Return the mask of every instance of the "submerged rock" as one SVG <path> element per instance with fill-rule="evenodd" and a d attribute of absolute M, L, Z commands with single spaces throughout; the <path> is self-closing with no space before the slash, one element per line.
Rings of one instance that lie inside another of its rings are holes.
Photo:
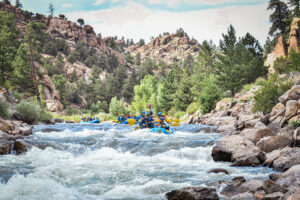
<path fill-rule="evenodd" d="M 215 168 L 217 169 L 212 169 L 207 172 L 210 173 L 222 173 L 229 174 L 229 172 L 225 169 L 219 168 Z"/>
<path fill-rule="evenodd" d="M 177 190 L 174 190 L 166 194 L 168 200 L 218 200 L 219 198 L 216 192 L 216 189 L 212 188 L 198 187 L 189 187 L 181 189 Z"/>

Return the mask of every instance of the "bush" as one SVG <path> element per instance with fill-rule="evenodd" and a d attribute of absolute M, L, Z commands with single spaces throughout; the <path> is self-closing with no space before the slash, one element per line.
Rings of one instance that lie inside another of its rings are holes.
<path fill-rule="evenodd" d="M 249 84 L 247 84 L 243 86 L 243 90 L 247 92 L 250 91 L 252 86 Z"/>
<path fill-rule="evenodd" d="M 186 112 L 188 114 L 193 114 L 194 113 L 200 108 L 200 104 L 197 102 L 193 102 L 195 103 L 190 104 L 187 109 Z"/>
<path fill-rule="evenodd" d="M 66 92 L 66 97 L 68 101 L 72 103 L 79 104 L 82 102 L 82 98 L 80 96 L 80 91 L 76 85 L 77 84 L 71 84 L 68 88 Z"/>
<path fill-rule="evenodd" d="M 91 107 L 91 112 L 92 114 L 96 114 L 100 112 L 104 112 L 105 109 L 107 105 L 106 102 L 103 102 L 103 103 L 100 101 L 99 100 L 96 104 L 92 104 Z"/>
<path fill-rule="evenodd" d="M 178 111 L 180 112 L 176 112 L 174 116 L 175 118 L 179 119 L 185 115 L 186 113 L 182 111 Z"/>
<path fill-rule="evenodd" d="M 259 86 L 263 86 L 263 84 L 264 84 L 266 80 L 264 78 L 260 77 L 256 79 L 255 84 L 255 85 Z"/>
<path fill-rule="evenodd" d="M 80 61 L 81 60 L 80 55 L 81 54 L 77 51 L 73 51 L 67 58 L 68 61 L 73 64 L 74 63 L 77 61 Z"/>
<path fill-rule="evenodd" d="M 68 106 L 65 111 L 65 113 L 69 116 L 75 115 L 79 113 L 77 109 L 73 107 L 69 106 Z"/>
<path fill-rule="evenodd" d="M 51 115 L 45 110 L 41 108 L 41 106 L 37 103 L 33 101 L 29 102 L 25 101 L 21 101 L 17 106 L 16 109 L 17 111 L 20 115 L 23 121 L 30 124 L 38 122 L 46 122 L 50 120 L 51 119 Z"/>
<path fill-rule="evenodd" d="M 282 74 L 288 72 L 289 70 L 288 62 L 286 58 L 281 57 L 281 58 L 276 59 L 275 63 L 274 64 L 274 69 L 277 73 Z"/>
<path fill-rule="evenodd" d="M 275 74 L 269 77 L 269 78 L 257 92 L 255 92 L 255 96 L 254 98 L 255 100 L 253 110 L 254 112 L 260 111 L 264 113 L 265 114 L 270 113 L 272 109 L 276 104 L 278 102 L 278 98 L 293 86 L 293 82 L 290 80 L 279 78 L 277 74 Z"/>
<path fill-rule="evenodd" d="M 5 119 L 9 117 L 8 106 L 8 104 L 4 101 L 0 99 L 0 117 L 4 118 Z"/>
<path fill-rule="evenodd" d="M 290 122 L 289 120 L 289 125 L 287 126 L 294 128 L 295 129 L 299 127 L 299 123 L 300 122 L 296 121 L 291 120 Z"/>
<path fill-rule="evenodd" d="M 114 99 L 113 97 L 109 106 L 109 112 L 114 116 L 119 116 L 121 114 L 125 114 L 129 112 L 129 110 L 125 107 L 124 103 L 124 99 L 122 98 L 121 100 L 117 100 L 117 99 L 115 96 Z"/>
<path fill-rule="evenodd" d="M 199 101 L 201 110 L 201 113 L 204 114 L 210 112 L 213 108 L 214 105 L 222 98 L 222 94 L 218 86 L 217 87 L 217 82 L 216 78 L 212 75 L 209 76 L 204 78 L 203 83 L 204 87 L 202 89 L 201 93 L 199 97 Z"/>

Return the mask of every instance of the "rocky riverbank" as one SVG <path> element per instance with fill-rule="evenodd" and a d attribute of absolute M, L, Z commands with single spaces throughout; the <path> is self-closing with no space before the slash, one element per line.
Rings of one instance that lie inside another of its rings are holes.
<path fill-rule="evenodd" d="M 198 123 L 210 125 L 219 127 L 215 130 L 225 135 L 214 147 L 211 154 L 215 161 L 231 162 L 233 166 L 254 166 L 262 165 L 270 167 L 284 174 L 271 174 L 270 178 L 266 181 L 256 180 L 247 181 L 242 178 L 233 179 L 222 191 L 221 195 L 226 198 L 231 199 L 258 199 L 271 200 L 300 199 L 300 127 L 298 127 L 300 120 L 300 73 L 292 73 L 286 76 L 294 80 L 294 86 L 280 97 L 276 105 L 269 114 L 265 115 L 261 113 L 253 113 L 252 109 L 254 101 L 254 92 L 258 90 L 259 86 L 253 87 L 250 91 L 236 94 L 234 98 L 230 100 L 223 100 L 217 103 L 215 109 L 206 115 L 202 115 L 199 113 L 186 117 L 188 123 Z M 293 127 L 291 121 L 295 124 Z"/>

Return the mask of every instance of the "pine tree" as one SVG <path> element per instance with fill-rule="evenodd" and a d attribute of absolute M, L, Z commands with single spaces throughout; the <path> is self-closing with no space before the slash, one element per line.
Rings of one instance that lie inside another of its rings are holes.
<path fill-rule="evenodd" d="M 19 35 L 19 31 L 16 27 L 14 15 L 6 12 L 1 12 L 0 10 L 0 67 L 1 73 L 0 78 L 0 83 L 4 83 L 8 77 L 9 79 L 11 74 L 13 70 L 11 64 L 13 61 L 17 52 L 19 45 L 18 39 Z"/>
<path fill-rule="evenodd" d="M 293 7 L 293 17 L 299 17 L 300 15 L 300 1 L 298 0 L 288 0 L 288 4 L 292 7 Z"/>
<path fill-rule="evenodd" d="M 18 8 L 22 8 L 23 7 L 21 3 L 20 4 L 20 0 L 16 0 L 15 3 L 16 7 Z"/>
<path fill-rule="evenodd" d="M 274 36 L 276 37 L 281 34 L 281 35 L 285 35 L 286 33 L 286 28 L 289 24 L 288 19 L 289 13 L 287 5 L 282 1 L 280 0 L 269 0 L 269 3 L 268 10 L 273 10 L 273 12 L 270 16 L 270 21 L 272 24 L 269 33 L 270 36 Z"/>
<path fill-rule="evenodd" d="M 194 98 L 193 97 L 191 90 L 192 84 L 190 77 L 190 74 L 188 68 L 185 68 L 183 76 L 181 80 L 177 91 L 176 92 L 174 101 L 175 107 L 177 111 L 186 111 L 187 107 L 192 103 Z"/>
<path fill-rule="evenodd" d="M 53 17 L 54 15 L 54 11 L 55 9 L 53 4 L 51 3 L 49 3 L 49 8 L 48 6 L 50 16 Z"/>
<path fill-rule="evenodd" d="M 134 75 L 130 75 L 126 80 L 123 86 L 122 92 L 121 93 L 124 98 L 126 102 L 131 102 L 133 99 L 134 91 L 134 87 L 136 82 L 134 78 Z"/>

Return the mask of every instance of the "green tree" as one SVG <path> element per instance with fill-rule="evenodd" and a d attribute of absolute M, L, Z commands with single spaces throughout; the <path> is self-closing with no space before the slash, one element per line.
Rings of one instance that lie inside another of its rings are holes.
<path fill-rule="evenodd" d="M 8 14 L 10 13 L 0 11 L 0 60 L 1 76 L 0 83 L 4 84 L 6 80 L 10 75 L 13 70 L 12 65 L 12 63 L 16 55 L 19 44 L 18 40 L 19 34 L 19 32 L 17 28 L 16 29 L 16 24 L 15 19 L 13 14 Z"/>
<path fill-rule="evenodd" d="M 15 3 L 16 7 L 18 8 L 22 8 L 23 7 L 20 1 L 21 0 L 16 0 Z"/>
<path fill-rule="evenodd" d="M 300 15 L 300 1 L 298 0 L 288 0 L 288 4 L 292 7 L 293 7 L 293 14 L 295 18 L 295 16 L 299 17 Z"/>
<path fill-rule="evenodd" d="M 28 53 L 29 49 L 27 43 L 23 43 L 18 49 L 15 59 L 12 64 L 14 70 L 12 78 L 12 82 L 16 87 L 19 91 L 33 93 L 33 81 L 31 77 L 31 71 L 30 58 Z"/>
<path fill-rule="evenodd" d="M 133 99 L 134 91 L 134 87 L 136 83 L 134 76 L 135 75 L 130 75 L 126 80 L 123 86 L 121 94 L 124 98 L 126 102 L 131 102 Z"/>
<path fill-rule="evenodd" d="M 80 53 L 79 52 L 75 50 L 75 51 L 72 52 L 67 58 L 68 61 L 73 64 L 74 63 L 77 61 L 80 61 L 81 57 L 80 58 Z"/>
<path fill-rule="evenodd" d="M 203 88 L 201 93 L 199 97 L 199 101 L 202 114 L 204 114 L 210 112 L 213 108 L 213 107 L 222 97 L 222 93 L 217 84 L 217 80 L 214 75 L 211 74 L 211 75 L 205 77 L 203 81 Z"/>
<path fill-rule="evenodd" d="M 113 97 L 109 106 L 109 112 L 114 116 L 119 116 L 121 114 L 125 114 L 127 113 L 127 109 L 125 108 L 124 99 L 118 100 L 117 97 Z"/>
<path fill-rule="evenodd" d="M 58 91 L 60 96 L 60 100 L 63 105 L 65 106 L 67 105 L 66 100 L 66 82 L 67 82 L 66 78 L 62 75 L 55 74 L 53 77 L 53 82 L 55 86 L 55 87 Z"/>
<path fill-rule="evenodd" d="M 51 3 L 49 3 L 49 8 L 48 6 L 50 16 L 53 17 L 54 15 L 54 11 L 55 9 L 53 4 Z"/>
<path fill-rule="evenodd" d="M 76 21 L 81 25 L 79 26 L 83 26 L 84 24 L 84 19 L 80 18 Z"/>
<path fill-rule="evenodd" d="M 272 10 L 273 12 L 270 16 L 270 21 L 272 24 L 272 26 L 270 28 L 269 35 L 277 37 L 279 35 L 285 35 L 286 33 L 286 28 L 289 24 L 289 22 L 287 20 L 289 14 L 287 5 L 282 1 L 280 0 L 269 0 L 269 3 L 268 10 Z"/>
<path fill-rule="evenodd" d="M 140 39 L 138 45 L 139 43 L 139 47 L 143 47 L 141 46 L 145 45 L 145 40 L 144 39 Z"/>
<path fill-rule="evenodd" d="M 221 52 L 217 55 L 216 68 L 216 72 L 219 86 L 226 90 L 230 90 L 233 95 L 241 89 L 243 85 L 254 81 L 258 76 L 264 76 L 267 72 L 267 68 L 263 64 L 262 49 L 257 41 L 254 37 L 247 33 L 245 37 L 237 41 L 234 28 L 231 25 L 227 34 L 223 34 L 223 40 L 220 41 L 220 46 Z"/>
<path fill-rule="evenodd" d="M 191 91 L 192 83 L 190 78 L 190 74 L 188 70 L 188 68 L 186 68 L 184 72 L 183 76 L 181 80 L 177 91 L 176 92 L 174 101 L 175 107 L 177 110 L 178 111 L 185 111 L 189 105 L 193 102 L 193 96 Z"/>

